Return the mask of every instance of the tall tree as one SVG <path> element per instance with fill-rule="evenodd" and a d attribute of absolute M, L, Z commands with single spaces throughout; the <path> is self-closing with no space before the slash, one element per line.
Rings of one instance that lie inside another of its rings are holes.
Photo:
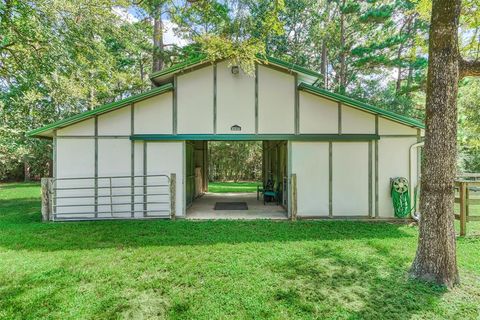
<path fill-rule="evenodd" d="M 426 128 L 424 152 L 424 159 L 422 164 L 420 233 L 416 256 L 410 271 L 411 275 L 415 278 L 432 282 L 450 287 L 459 283 L 459 276 L 457 266 L 453 208 L 454 204 L 454 181 L 456 173 L 457 111 L 457 105 L 458 81 L 464 76 L 480 76 L 480 61 L 467 61 L 462 59 L 459 49 L 458 33 L 461 9 L 461 0 L 434 0 L 432 4 L 431 21 L 429 35 L 429 66 L 427 79 Z"/>

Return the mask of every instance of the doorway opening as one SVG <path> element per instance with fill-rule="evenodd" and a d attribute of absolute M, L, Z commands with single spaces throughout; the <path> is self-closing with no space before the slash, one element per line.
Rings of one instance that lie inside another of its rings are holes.
<path fill-rule="evenodd" d="M 283 219 L 287 218 L 288 204 L 287 141 L 186 141 L 186 198 L 187 218 L 194 219 Z"/>

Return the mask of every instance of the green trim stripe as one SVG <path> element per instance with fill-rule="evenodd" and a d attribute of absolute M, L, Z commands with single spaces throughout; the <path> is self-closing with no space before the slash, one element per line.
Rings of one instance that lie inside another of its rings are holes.
<path fill-rule="evenodd" d="M 277 141 L 281 140 L 298 141 L 366 141 L 377 140 L 381 137 L 377 135 L 371 134 L 344 134 L 340 135 L 334 134 L 308 134 L 304 135 L 286 134 L 288 135 L 280 134 L 176 134 L 178 135 L 170 134 L 139 134 L 130 136 L 130 140 L 159 141 L 177 141 L 190 140 L 221 141 Z"/>
<path fill-rule="evenodd" d="M 393 112 L 382 109 L 354 99 L 350 98 L 346 96 L 328 91 L 302 82 L 299 85 L 299 89 L 304 91 L 330 99 L 337 102 L 344 103 L 344 104 L 376 114 L 378 114 L 385 118 L 410 126 L 420 128 L 425 128 L 425 126 L 421 121 L 397 114 Z"/>
<path fill-rule="evenodd" d="M 108 112 L 131 104 L 154 96 L 165 92 L 173 90 L 173 86 L 171 83 L 158 87 L 146 92 L 140 94 L 134 95 L 122 100 L 103 105 L 92 110 L 87 111 L 59 121 L 55 122 L 51 124 L 28 132 L 27 135 L 29 137 L 35 136 L 47 131 L 60 128 L 85 120 L 93 117 L 96 115 Z"/>

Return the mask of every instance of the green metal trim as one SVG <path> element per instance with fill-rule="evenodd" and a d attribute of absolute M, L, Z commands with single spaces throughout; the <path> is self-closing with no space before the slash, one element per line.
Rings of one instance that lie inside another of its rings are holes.
<path fill-rule="evenodd" d="M 111 111 L 154 96 L 165 92 L 173 90 L 173 85 L 169 83 L 160 87 L 155 88 L 147 92 L 142 93 L 137 95 L 134 95 L 122 100 L 103 105 L 92 110 L 87 111 L 59 121 L 53 123 L 46 126 L 29 131 L 26 135 L 29 137 L 32 137 L 44 132 L 47 131 L 60 128 L 85 120 L 93 117 L 97 115 Z"/>
<path fill-rule="evenodd" d="M 178 95 L 178 81 L 177 76 L 174 76 L 173 86 L 172 105 L 172 132 L 177 135 L 178 129 L 178 107 L 177 103 L 178 99 L 177 93 Z"/>
<path fill-rule="evenodd" d="M 337 113 L 338 117 L 338 134 L 342 134 L 342 105 L 339 101 L 338 103 L 338 109 Z"/>
<path fill-rule="evenodd" d="M 299 94 L 298 85 L 297 87 L 298 79 L 298 75 L 295 74 L 294 77 L 294 118 L 295 116 L 294 123 L 294 131 L 297 136 L 300 132 L 300 111 Z"/>
<path fill-rule="evenodd" d="M 152 79 L 173 73 L 177 72 L 195 65 L 205 63 L 209 61 L 206 56 L 207 55 L 203 54 L 197 57 L 191 58 L 177 64 L 175 64 L 170 67 L 157 72 L 155 72 L 150 75 L 150 79 Z"/>
<path fill-rule="evenodd" d="M 421 121 L 397 114 L 396 113 L 379 108 L 348 97 L 346 96 L 328 91 L 302 82 L 299 85 L 299 89 L 317 95 L 354 107 L 379 115 L 390 120 L 404 124 L 413 127 L 425 129 L 425 125 Z"/>
<path fill-rule="evenodd" d="M 271 64 L 272 64 L 286 68 L 286 69 L 290 70 L 307 75 L 318 78 L 321 78 L 322 76 L 321 74 L 292 63 L 287 62 L 283 60 L 269 56 L 263 57 L 261 55 L 257 55 L 258 58 Z"/>
<path fill-rule="evenodd" d="M 289 134 L 286 135 L 282 134 L 207 134 L 179 134 L 175 135 L 167 134 L 139 134 L 130 136 L 130 140 L 159 141 L 172 141 L 195 140 L 220 141 L 262 141 L 266 140 L 271 141 L 285 140 L 294 141 L 365 141 L 378 140 L 380 136 L 372 134 L 344 134 L 340 135 L 336 134 L 305 134 L 301 135 Z"/>

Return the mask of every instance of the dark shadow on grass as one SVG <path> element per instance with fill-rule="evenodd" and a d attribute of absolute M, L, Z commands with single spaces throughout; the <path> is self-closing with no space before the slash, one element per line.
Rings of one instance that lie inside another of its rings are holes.
<path fill-rule="evenodd" d="M 272 298 L 279 303 L 285 303 L 301 313 L 301 317 L 314 318 L 383 319 L 409 319 L 418 314 L 427 314 L 437 309 L 442 295 L 446 292 L 445 288 L 409 280 L 406 274 L 411 258 L 407 256 L 396 256 L 392 254 L 390 249 L 375 245 L 371 245 L 372 252 L 368 254 L 358 254 L 350 249 L 332 245 L 327 243 L 313 250 L 310 256 L 306 255 L 295 257 L 281 265 L 274 266 L 272 271 L 282 274 L 285 279 L 285 286 Z"/>
<path fill-rule="evenodd" d="M 412 237 L 414 236 L 400 229 L 400 225 L 384 223 L 376 223 L 345 221 L 300 221 L 293 223 L 289 221 L 270 221 L 266 220 L 246 221 L 194 221 L 180 220 L 174 221 L 166 220 L 106 221 L 41 223 L 38 200 L 32 199 L 17 205 L 15 201 L 2 201 L 0 207 L 0 246 L 16 250 L 37 250 L 41 251 L 72 250 L 101 248 L 159 246 L 206 245 L 221 243 L 227 243 L 231 244 L 242 243 L 285 241 L 306 241 L 356 239 L 397 238 Z"/>
<path fill-rule="evenodd" d="M 40 187 L 40 182 L 29 182 L 27 183 L 12 183 L 0 184 L 0 190 L 5 189 L 12 189 L 25 188 Z"/>

